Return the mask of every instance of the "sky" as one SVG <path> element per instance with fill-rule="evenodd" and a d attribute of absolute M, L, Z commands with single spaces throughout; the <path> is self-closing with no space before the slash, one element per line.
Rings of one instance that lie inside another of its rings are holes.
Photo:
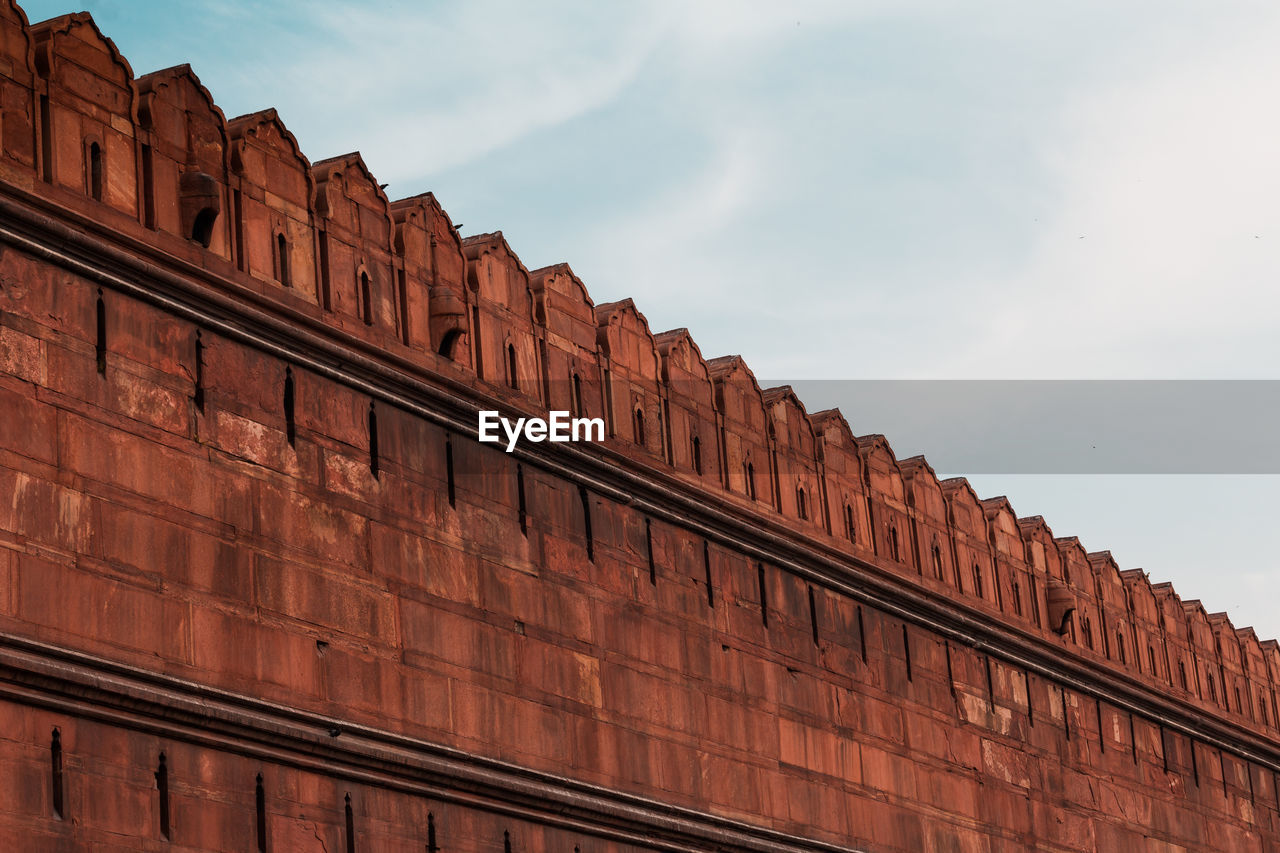
<path fill-rule="evenodd" d="M 422 2 L 87 0 L 85 6 L 139 74 L 188 61 L 229 117 L 275 105 L 312 161 L 358 149 L 393 198 L 432 190 L 467 234 L 501 230 L 530 269 L 568 260 L 599 303 L 632 296 L 655 331 L 688 326 L 706 357 L 741 353 L 762 382 L 857 379 L 1275 379 L 1280 345 L 1280 119 L 1273 82 L 1280 78 L 1280 5 L 1263 2 L 946 2 L 923 0 L 816 2 Z M 1280 476 L 1260 474 L 988 474 L 940 469 L 969 476 L 981 496 L 1007 494 L 1020 515 L 1043 515 L 1057 535 L 1078 535 L 1089 550 L 1111 550 L 1123 568 L 1139 567 L 1265 637 L 1280 637 L 1280 571 L 1272 541 L 1280 506 Z M 855 401 L 844 411 L 858 433 L 887 432 L 884 414 L 859 410 Z M 22 3 L 32 21 L 76 10 L 61 0 Z M 1201 452 L 1230 456 L 1243 450 L 1206 434 Z M 894 444 L 900 458 L 930 449 Z"/>

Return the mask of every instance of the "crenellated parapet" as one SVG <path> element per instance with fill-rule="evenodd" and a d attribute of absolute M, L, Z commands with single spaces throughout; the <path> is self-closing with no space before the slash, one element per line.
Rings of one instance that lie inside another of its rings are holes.
<path fill-rule="evenodd" d="M 535 330 L 534 303 L 529 272 L 500 232 L 465 237 L 463 249 L 467 264 L 467 285 L 472 297 L 472 355 L 477 377 L 509 396 L 523 399 L 534 405 L 542 405 L 541 369 Z"/>
<path fill-rule="evenodd" d="M 662 415 L 661 362 L 656 341 L 644 316 L 630 299 L 596 305 L 597 339 L 600 355 L 606 417 L 609 436 L 617 436 L 650 457 L 663 458 L 666 440 Z"/>
<path fill-rule="evenodd" d="M 231 199 L 230 141 L 225 117 L 188 64 L 147 74 L 137 80 L 139 125 L 138 132 L 141 176 L 142 220 L 145 227 L 190 240 L 224 260 L 230 261 L 234 252 L 233 216 L 227 214 Z"/>
<path fill-rule="evenodd" d="M 46 183 L 71 192 L 82 193 L 116 212 L 135 218 L 139 216 L 138 124 L 138 96 L 132 69 L 110 39 L 104 36 L 88 13 L 77 13 L 34 24 L 29 30 L 34 50 L 40 177 Z"/>
<path fill-rule="evenodd" d="M 790 386 L 765 389 L 762 395 L 767 408 L 768 424 L 767 431 L 770 441 L 776 487 L 775 504 L 779 512 L 797 522 L 803 527 L 830 534 L 827 502 L 823 495 L 821 456 L 817 434 L 803 405 Z"/>
<path fill-rule="evenodd" d="M 267 286 L 265 291 L 279 298 L 283 291 L 312 305 L 323 302 L 317 287 L 317 255 L 319 251 L 315 223 L 315 184 L 309 160 L 273 108 L 231 119 L 228 129 L 232 143 L 231 166 L 237 185 L 233 188 L 230 215 L 234 244 L 236 270 Z"/>
<path fill-rule="evenodd" d="M 273 108 L 228 120 L 188 65 L 135 77 L 128 63 L 84 12 L 31 25 L 16 3 L 0 1 L 0 179 L 7 186 L 216 274 L 231 296 L 251 295 L 363 352 L 386 352 L 421 372 L 464 380 L 520 411 L 563 410 L 606 421 L 606 448 L 638 467 L 667 472 L 726 506 L 786 525 L 790 531 L 934 596 L 944 596 L 1099 667 L 1107 667 L 1202 707 L 1276 732 L 1280 647 L 1180 596 L 1139 569 L 1122 571 L 1107 551 L 1088 552 L 1075 537 L 1058 537 L 1040 517 L 1020 518 L 1005 497 L 981 499 L 964 478 L 941 479 L 922 455 L 899 460 L 884 435 L 857 435 L 839 410 L 810 413 L 790 387 L 763 389 L 741 356 L 705 357 L 687 328 L 655 334 L 631 298 L 598 305 L 567 263 L 529 271 L 500 232 L 463 237 L 432 193 L 392 201 L 358 152 L 311 161 Z M 190 357 L 191 395 L 216 399 L 219 349 L 202 344 L 200 369 Z M 273 406 L 292 373 L 263 366 L 262 407 Z M 304 388 L 278 421 L 290 434 L 322 410 L 304 410 Z M 370 429 L 365 406 L 351 406 L 342 419 L 353 442 Z M 619 534 L 624 547 L 653 554 L 656 546 L 636 527 Z M 862 625 L 833 604 L 841 620 Z"/>
<path fill-rule="evenodd" d="M 774 490 L 767 418 L 763 394 L 752 372 L 741 357 L 737 355 L 714 358 L 708 361 L 709 372 L 715 387 L 715 399 L 723 425 L 723 453 L 729 492 L 741 496 L 753 504 L 773 505 Z"/>
<path fill-rule="evenodd" d="M 37 94 L 37 80 L 33 38 L 25 13 L 13 0 L 0 0 L 0 66 L 5 70 L 0 76 L 0 140 L 3 148 L 0 157 L 0 177 L 27 188 L 33 183 L 39 160 L 41 102 Z"/>
<path fill-rule="evenodd" d="M 315 208 L 319 257 L 318 275 L 321 304 L 339 325 L 361 324 L 366 327 L 380 329 L 404 341 L 403 329 L 407 326 L 407 311 L 402 302 L 397 273 L 400 264 L 393 263 L 393 226 L 388 199 L 359 154 L 355 152 L 313 163 L 312 174 L 316 190 Z"/>
<path fill-rule="evenodd" d="M 575 417 L 595 418 L 604 416 L 605 385 L 600 360 L 596 309 L 585 286 L 568 265 L 562 263 L 533 271 L 530 275 L 539 337 L 539 350 L 547 409 L 569 411 Z"/>
<path fill-rule="evenodd" d="M 391 203 L 391 213 L 395 223 L 395 252 L 398 262 L 398 291 L 403 318 L 403 340 L 412 348 L 423 353 L 433 353 L 445 362 L 451 362 L 466 370 L 472 365 L 469 337 L 469 305 L 466 288 L 467 264 L 461 237 L 446 212 L 432 193 L 425 193 Z"/>
<path fill-rule="evenodd" d="M 725 487 L 727 470 L 722 443 L 721 416 L 716 404 L 715 388 L 710 368 L 687 329 L 682 328 L 661 333 L 655 337 L 661 357 L 663 387 L 666 395 L 664 428 L 669 438 L 668 463 L 678 471 L 695 477 L 714 487 Z"/>

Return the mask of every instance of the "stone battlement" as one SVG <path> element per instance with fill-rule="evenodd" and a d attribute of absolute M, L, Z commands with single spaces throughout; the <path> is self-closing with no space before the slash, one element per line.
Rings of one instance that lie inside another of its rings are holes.
<path fill-rule="evenodd" d="M 940 480 L 923 456 L 898 460 L 884 435 L 857 435 L 839 410 L 810 413 L 789 387 L 762 389 L 741 356 L 705 358 L 686 328 L 656 333 L 631 299 L 597 305 L 567 263 L 529 271 L 500 232 L 463 237 L 431 193 L 390 201 L 358 152 L 311 162 L 273 108 L 228 120 L 188 65 L 138 76 L 85 12 L 31 25 L 12 0 L 0 0 L 0 389 L 7 427 L 24 418 L 43 427 L 20 439 L 7 430 L 0 467 L 29 506 L 0 519 L 7 561 L 26 577 L 63 565 L 66 583 L 123 587 L 129 615 L 2 607 L 5 629 L 197 680 L 561 773 L 564 744 L 596 743 L 600 753 L 572 759 L 578 776 L 823 840 L 874 843 L 830 793 L 887 792 L 895 813 L 953 829 L 957 845 L 991 834 L 975 802 L 959 818 L 929 783 L 973 793 L 996 776 L 1007 804 L 1035 786 L 1015 744 L 1165 788 L 1160 807 L 1197 816 L 1159 836 L 1191 847 L 1222 819 L 1245 850 L 1280 839 L 1275 770 L 1280 766 L 1280 646 L 1069 537 L 1057 537 L 1042 517 L 1019 518 L 1005 497 L 981 499 L 964 478 Z M 600 446 L 538 449 L 511 458 L 475 443 L 474 410 L 493 407 L 539 415 L 555 409 L 606 421 Z M 445 718 L 403 671 L 423 663 L 454 703 Z M 772 731 L 771 766 L 736 751 L 763 717 Z M 1062 828 L 1062 847 L 1132 838 L 1124 830 Z M 1053 834 L 1031 817 L 1002 837 L 1014 845 Z M 512 731 L 499 718 L 504 694 L 527 701 Z M 745 772 L 751 781 L 727 794 L 704 777 Z M 928 738 L 934 729 L 974 751 L 962 759 Z M 301 670 L 276 672 L 265 648 L 280 648 Z M 928 836 L 884 827 L 896 850 Z M 847 738 L 861 743 L 857 774 L 843 766 Z M 627 752 L 654 750 L 644 771 L 627 771 Z M 899 702 L 924 708 L 905 720 L 884 709 Z M 344 688 L 333 661 L 374 696 Z M 686 677 L 716 682 L 698 695 L 678 683 Z M 1179 780 L 1150 783 L 1148 764 Z M 627 675 L 603 677 L 613 655 Z M 789 813 L 784 787 L 803 790 Z"/>

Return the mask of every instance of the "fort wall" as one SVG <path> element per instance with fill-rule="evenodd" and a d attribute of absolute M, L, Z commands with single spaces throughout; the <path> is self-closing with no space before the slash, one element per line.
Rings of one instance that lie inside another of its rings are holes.
<path fill-rule="evenodd" d="M 1071 539 L 954 479 L 940 481 L 924 457 L 899 460 L 883 435 L 858 436 L 841 412 L 809 413 L 789 388 L 761 388 L 740 356 L 705 359 L 686 329 L 654 334 L 632 300 L 596 305 L 568 264 L 528 271 L 500 233 L 462 237 L 433 195 L 390 201 L 357 153 L 310 162 L 274 110 L 227 120 L 188 66 L 137 76 L 85 13 L 31 25 L 11 0 L 0 0 L 0 717 L 0 763 L 16 794 L 0 825 L 12 849 L 161 849 L 252 849 L 265 830 L 272 849 L 439 849 L 1269 850 L 1280 844 L 1280 647 Z M 527 446 L 512 455 L 474 440 L 479 408 L 531 415 L 558 408 L 606 420 L 607 439 L 597 447 Z"/>

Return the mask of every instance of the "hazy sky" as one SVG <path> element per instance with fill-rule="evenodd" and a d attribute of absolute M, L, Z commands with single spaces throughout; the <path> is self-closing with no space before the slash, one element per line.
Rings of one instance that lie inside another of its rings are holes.
<path fill-rule="evenodd" d="M 189 61 L 229 117 L 275 105 L 312 161 L 358 149 L 394 198 L 432 189 L 467 234 L 501 229 L 529 268 L 568 260 L 599 302 L 632 296 L 656 330 L 687 325 L 708 357 L 739 352 L 762 378 L 1273 378 L 1280 349 L 1280 121 L 1275 84 L 1280 77 L 1280 4 L 1261 2 L 1060 2 L 603 3 L 235 2 L 88 0 L 87 7 L 139 73 Z M 1267 637 L 1280 636 L 1280 568 L 1273 553 L 1280 480 L 1273 476 L 989 476 L 971 477 L 980 495 L 1008 494 L 1020 515 L 1043 514 L 1057 535 L 1079 535 L 1090 551 L 1110 548 L 1124 568 L 1139 567 Z M 64 1 L 22 3 L 33 21 L 75 10 Z M 1232 454 L 1232 447 L 1206 435 L 1204 454 Z M 845 412 L 859 432 L 881 431 L 854 410 Z M 897 446 L 900 457 L 929 449 Z"/>

